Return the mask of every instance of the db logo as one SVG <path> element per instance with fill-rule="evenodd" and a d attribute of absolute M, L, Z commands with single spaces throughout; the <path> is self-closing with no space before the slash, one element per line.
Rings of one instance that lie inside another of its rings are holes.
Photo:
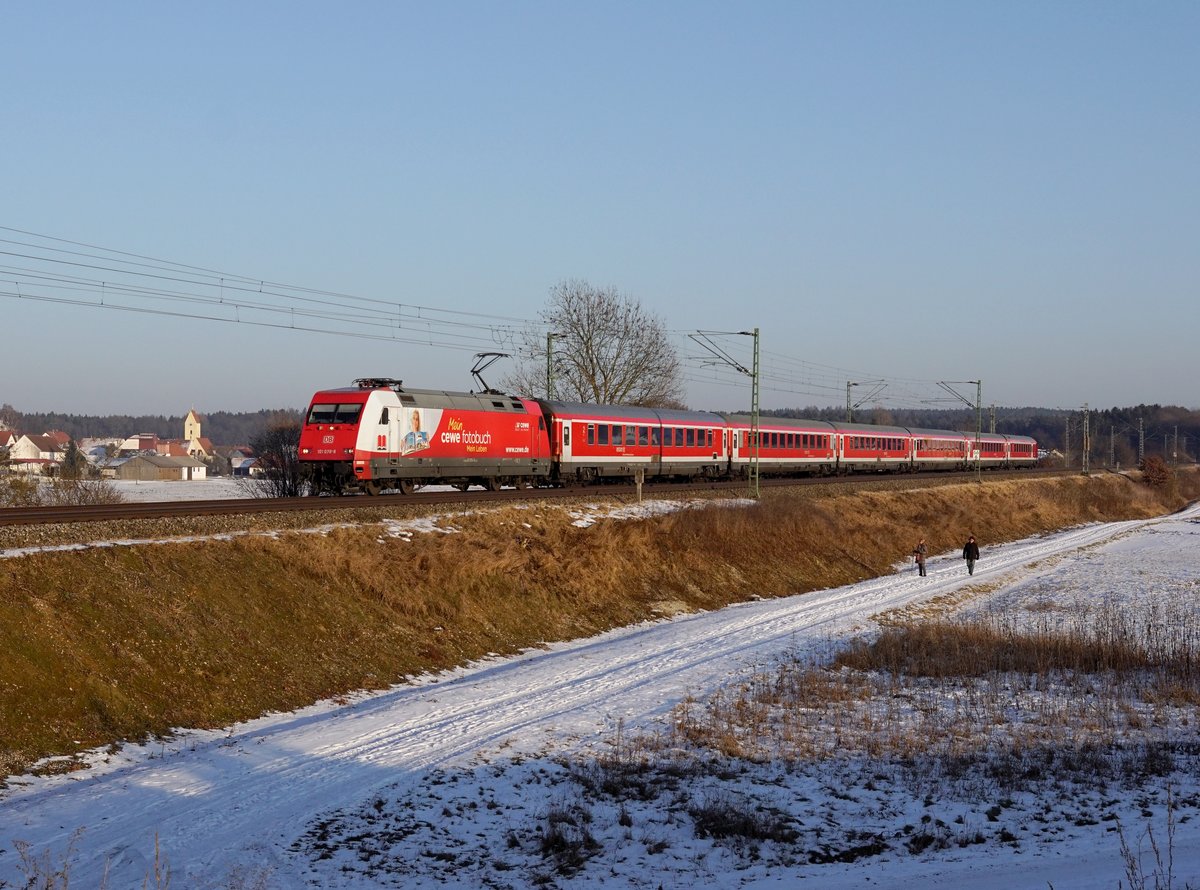
<path fill-rule="evenodd" d="M 335 437 L 332 435 L 325 435 L 323 438 L 323 444 L 333 444 Z"/>

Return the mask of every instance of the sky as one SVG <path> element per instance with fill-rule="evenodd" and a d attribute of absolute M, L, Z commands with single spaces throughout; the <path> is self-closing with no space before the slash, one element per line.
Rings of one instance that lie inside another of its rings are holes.
<path fill-rule="evenodd" d="M 854 724 L 894 739 L 912 732 L 915 715 L 953 720 L 967 752 L 985 752 L 914 782 L 896 760 L 843 757 L 722 761 L 701 770 L 670 753 L 686 745 L 670 734 L 674 708 L 688 701 L 697 721 L 717 691 L 774 684 L 780 663 L 821 664 L 847 640 L 871 635 L 877 615 L 954 600 L 976 609 L 1000 602 L 1015 620 L 1120 631 L 1112 615 L 1129 615 L 1131 624 L 1153 627 L 1168 601 L 1185 627 L 1191 619 L 1200 553 L 1200 506 L 1167 517 L 1085 526 L 1010 543 L 986 542 L 972 578 L 957 552 L 932 554 L 927 578 L 905 565 L 892 574 L 850 586 L 752 602 L 634 626 L 427 676 L 372 694 L 352 695 L 218 730 L 182 731 L 150 743 L 90 751 L 85 768 L 11 778 L 0 789 L 0 880 L 23 886 L 18 840 L 32 861 L 67 862 L 72 885 L 144 888 L 158 848 L 171 871 L 172 887 L 456 888 L 544 886 L 547 872 L 561 888 L 852 888 L 875 887 L 1092 890 L 1099 887 L 1195 886 L 1200 877 L 1200 781 L 1186 744 L 1173 746 L 1173 770 L 1106 781 L 1095 776 L 1105 745 L 1087 759 L 1089 731 L 1112 732 L 1129 746 L 1193 738 L 1195 710 L 1108 692 L 1092 697 L 1046 676 L 1031 684 L 1004 677 L 999 693 L 985 680 L 966 689 L 908 680 L 902 690 L 884 678 L 874 696 L 856 686 L 847 696 L 879 709 L 873 718 L 830 717 L 825 728 L 852 740 Z M 1040 720 L 1061 737 L 1055 716 L 1066 698 L 1087 715 L 1070 728 L 1084 780 L 1064 766 L 1021 785 L 1003 751 L 1041 750 Z M 705 804 L 758 815 L 783 813 L 796 838 L 739 844 L 705 835 L 691 811 Z M 568 814 L 594 838 L 598 848 L 572 879 L 560 879 L 538 849 L 552 810 Z M 574 505 L 570 518 L 577 527 L 641 519 L 689 505 L 652 500 L 640 505 Z M 378 546 L 396 549 L 423 533 L 455 533 L 471 517 L 460 514 L 380 523 Z M 810 862 L 809 850 L 840 853 L 878 840 L 886 847 L 852 861 Z M 1143 880 L 1132 882 L 1114 828 L 1119 824 Z M 155 540 L 109 540 L 93 546 L 150 547 Z M 0 559 L 20 559 L 30 550 L 0 550 Z M 761 725 L 742 736 L 777 739 Z M 610 779 L 627 793 L 596 793 Z M 1155 862 L 1150 831 L 1165 861 Z M 929 846 L 908 845 L 925 833 Z M 1185 642 L 1183 632 L 1160 643 Z"/>
<path fill-rule="evenodd" d="M 984 405 L 1055 407 L 1200 404 L 1195 371 L 1200 190 L 1200 6 L 1194 3 L 676 2 L 653 3 L 277 3 L 4 5 L 0 153 L 0 401 L 27 412 L 165 414 L 305 406 L 314 391 L 368 376 L 396 377 L 417 388 L 468 390 L 476 352 L 517 352 L 520 330 L 535 330 L 554 286 L 570 279 L 617 290 L 663 321 L 682 357 L 689 406 L 732 411 L 750 406 L 750 377 L 718 362 L 690 336 L 699 331 L 748 370 L 754 339 L 735 332 L 760 330 L 762 408 L 844 405 L 848 382 L 884 381 L 870 404 L 899 409 L 952 399 L 935 382 L 981 380 Z M 272 309 L 249 306 L 256 290 L 268 293 Z"/>

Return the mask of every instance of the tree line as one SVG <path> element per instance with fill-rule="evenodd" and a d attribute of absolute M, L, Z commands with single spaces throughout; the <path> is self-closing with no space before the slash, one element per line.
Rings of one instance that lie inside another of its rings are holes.
<path fill-rule="evenodd" d="M 61 430 L 77 441 L 87 438 L 124 438 L 143 433 L 153 434 L 163 439 L 179 439 L 182 435 L 185 415 L 79 415 L 50 412 L 21 412 L 6 403 L 0 409 L 0 421 L 10 428 L 27 433 L 41 433 L 51 430 Z M 217 411 L 203 414 L 202 434 L 216 445 L 247 445 L 266 430 L 278 424 L 299 421 L 302 413 L 297 409 L 263 409 L 253 412 L 237 412 Z"/>

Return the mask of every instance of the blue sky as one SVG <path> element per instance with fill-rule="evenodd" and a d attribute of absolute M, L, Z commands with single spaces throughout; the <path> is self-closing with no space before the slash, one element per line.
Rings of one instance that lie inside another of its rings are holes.
<path fill-rule="evenodd" d="M 302 406 L 314 390 L 368 375 L 397 377 L 418 388 L 468 389 L 476 341 L 536 319 L 555 283 L 576 278 L 630 295 L 667 324 L 686 359 L 688 400 L 694 408 L 733 409 L 749 405 L 748 381 L 701 365 L 689 331 L 762 330 L 764 408 L 844 403 L 847 380 L 884 379 L 877 404 L 901 408 L 939 397 L 935 380 L 983 380 L 985 404 L 1066 407 L 1168 403 L 1200 406 L 1196 369 L 1200 268 L 1200 3 L 574 3 L 297 3 L 5 5 L 0 196 L 0 399 L 22 410 L 144 414 Z M 158 307 L 130 313 L 62 302 L 66 250 L 97 255 L 67 241 L 212 270 L 207 293 L 240 277 L 286 284 L 284 303 L 312 290 L 405 306 L 452 321 L 423 344 L 295 330 L 215 320 L 212 308 L 159 315 L 163 306 L 104 291 L 131 274 L 88 259 L 76 303 Z M 748 365 L 750 338 L 726 337 L 722 345 Z"/>

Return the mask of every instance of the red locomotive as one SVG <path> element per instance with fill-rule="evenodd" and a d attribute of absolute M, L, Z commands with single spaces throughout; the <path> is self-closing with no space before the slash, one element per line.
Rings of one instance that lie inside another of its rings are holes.
<path fill-rule="evenodd" d="M 299 458 L 313 467 L 314 490 L 378 494 L 388 488 L 410 493 L 416 485 L 447 484 L 458 488 L 574 484 L 634 478 L 639 472 L 647 479 L 745 478 L 756 456 L 762 475 L 820 474 L 962 469 L 979 464 L 986 467 L 1033 466 L 1037 461 L 1037 443 L 1030 437 L 956 432 L 768 417 L 760 422 L 756 441 L 749 416 L 687 411 L 568 403 L 501 395 L 493 392 L 467 393 L 409 389 L 391 378 L 362 378 L 349 388 L 320 391 L 313 397 L 301 433 Z"/>

